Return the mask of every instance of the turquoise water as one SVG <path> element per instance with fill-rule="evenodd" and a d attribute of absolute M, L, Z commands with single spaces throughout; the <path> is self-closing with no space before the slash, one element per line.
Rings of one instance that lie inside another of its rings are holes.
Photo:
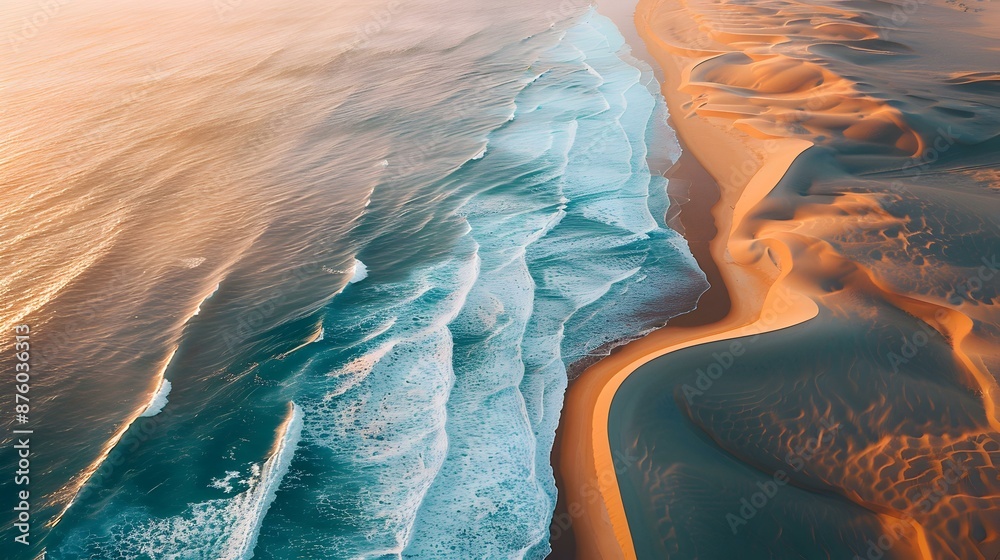
<path fill-rule="evenodd" d="M 600 355 L 690 309 L 707 286 L 682 238 L 665 226 L 666 181 L 647 167 L 648 151 L 671 160 L 680 154 L 649 67 L 632 57 L 612 22 L 588 7 L 525 6 L 519 11 L 447 2 L 385 10 L 378 32 L 327 36 L 315 26 L 275 40 L 268 55 L 227 83 L 227 91 L 288 89 L 288 111 L 267 117 L 254 162 L 266 167 L 254 180 L 224 180 L 220 208 L 245 206 L 241 212 L 203 227 L 233 229 L 223 251 L 188 258 L 180 278 L 156 277 L 137 298 L 170 302 L 186 296 L 185 312 L 169 314 L 172 335 L 142 339 L 143 324 L 125 344 L 149 349 L 149 366 L 119 365 L 148 392 L 115 397 L 120 381 L 97 392 L 105 403 L 91 432 L 64 435 L 88 443 L 74 458 L 48 450 L 55 468 L 44 484 L 63 479 L 83 485 L 70 507 L 54 498 L 44 513 L 57 522 L 41 542 L 51 558 L 542 558 L 548 553 L 548 529 L 557 496 L 549 460 L 570 366 Z M 262 13 L 227 32 L 245 38 L 256 27 L 324 15 Z M 104 459 L 98 453 L 131 408 L 141 414 Z M 348 49 L 284 47 L 323 40 L 346 42 Z M 220 70 L 205 67 L 195 74 L 211 80 Z M 168 246 L 174 233 L 166 229 L 157 243 Z"/>

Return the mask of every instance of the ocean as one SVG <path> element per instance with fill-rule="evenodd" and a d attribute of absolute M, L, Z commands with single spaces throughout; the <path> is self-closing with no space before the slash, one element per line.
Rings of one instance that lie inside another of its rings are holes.
<path fill-rule="evenodd" d="M 271 0 L 182 1 L 143 5 L 114 0 L 15 1 L 0 8 L 8 52 L 0 60 L 2 149 L 0 319 L 5 337 L 20 323 L 31 327 L 31 417 L 17 428 L 32 430 L 31 545 L 3 545 L 15 557 L 130 559 L 453 558 L 544 558 L 556 495 L 550 456 L 564 392 L 573 369 L 693 308 L 708 285 L 680 236 L 667 227 L 666 166 L 680 155 L 652 69 L 633 57 L 615 25 L 586 3 L 413 0 L 284 3 Z M 16 470 L 9 428 L 4 433 L 4 469 Z M 4 475 L 0 495 L 12 501 L 18 488 Z M 13 344 L 5 344 L 0 359 L 13 365 Z"/>

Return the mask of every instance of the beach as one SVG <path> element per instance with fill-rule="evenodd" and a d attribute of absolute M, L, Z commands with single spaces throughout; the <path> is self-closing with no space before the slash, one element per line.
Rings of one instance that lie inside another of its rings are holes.
<path fill-rule="evenodd" d="M 809 557 L 992 558 L 999 551 L 996 388 L 997 284 L 991 266 L 998 251 L 997 150 L 997 75 L 988 62 L 995 54 L 997 11 L 986 2 L 895 5 L 770 2 L 744 4 L 648 0 L 638 3 L 635 20 L 639 34 L 664 73 L 663 90 L 679 140 L 713 178 L 719 193 L 691 191 L 691 197 L 719 197 L 710 210 L 716 231 L 707 248 L 725 285 L 725 294 L 707 292 L 697 310 L 597 362 L 570 386 L 561 424 L 561 481 L 579 558 Z"/>
<path fill-rule="evenodd" d="M 419 0 L 177 0 L 166 2 L 8 0 L 1 9 L 0 154 L 0 329 L 7 333 L 0 361 L 11 372 L 3 447 L 6 558 L 310 558 L 723 559 L 1000 559 L 1000 312 L 1000 12 L 990 0 Z"/>
<path fill-rule="evenodd" d="M 9 507 L 0 527 L 26 537 L 3 558 L 546 558 L 557 491 L 550 460 L 565 388 L 578 367 L 692 309 L 709 284 L 679 233 L 668 227 L 666 180 L 650 165 L 669 166 L 680 153 L 652 67 L 630 55 L 619 28 L 587 3 L 433 0 L 393 1 L 179 0 L 168 5 L 99 0 L 47 3 L 13 0 L 0 9 L 3 83 L 0 252 L 10 265 L 0 275 L 0 321 L 11 342 L 0 349 L 0 364 L 30 363 L 30 410 L 15 418 L 13 384 L 5 421 L 31 433 L 31 479 L 16 483 L 18 432 L 0 436 L 9 475 L 0 485 Z M 14 353 L 14 329 L 30 333 L 30 358 Z M 12 499 L 30 489 L 30 504 Z"/>

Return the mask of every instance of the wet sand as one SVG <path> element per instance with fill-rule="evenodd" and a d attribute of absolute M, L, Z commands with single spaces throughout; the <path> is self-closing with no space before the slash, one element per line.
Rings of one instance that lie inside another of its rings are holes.
<path fill-rule="evenodd" d="M 720 319 L 718 290 L 695 313 L 623 348 L 591 368 L 570 388 L 561 428 L 560 469 L 579 558 L 867 558 L 993 558 L 1000 550 L 1000 424 L 997 420 L 995 372 L 1000 368 L 997 258 L 1000 254 L 998 146 L 1000 74 L 996 72 L 997 10 L 985 2 L 933 2 L 898 5 L 865 2 L 805 4 L 780 0 L 747 4 L 647 0 L 638 4 L 636 27 L 665 73 L 663 86 L 680 139 L 717 182 L 720 193 L 711 215 L 718 232 L 708 245 L 731 305 Z"/>

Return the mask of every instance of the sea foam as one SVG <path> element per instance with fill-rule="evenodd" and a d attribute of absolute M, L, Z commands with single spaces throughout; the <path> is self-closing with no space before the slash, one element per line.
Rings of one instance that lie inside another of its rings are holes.
<path fill-rule="evenodd" d="M 268 525 L 268 553 L 330 557 L 543 558 L 549 553 L 549 527 L 557 498 L 550 458 L 570 365 L 661 324 L 667 317 L 690 309 L 706 285 L 683 241 L 662 223 L 667 204 L 664 179 L 651 173 L 646 162 L 648 132 L 666 116 L 662 99 L 644 83 L 649 72 L 623 51 L 624 42 L 610 22 L 592 10 L 572 26 L 546 32 L 524 67 L 520 89 L 488 134 L 462 147 L 406 206 L 390 197 L 374 198 L 355 230 L 364 233 L 388 226 L 401 228 L 361 248 L 379 262 L 379 273 L 368 279 L 366 264 L 355 258 L 348 289 L 339 291 L 324 310 L 320 325 L 337 336 L 325 344 L 301 345 L 295 400 L 302 408 L 299 427 L 311 474 L 297 486 L 295 500 L 306 500 L 331 530 L 298 534 L 296 525 Z M 213 480 L 222 493 L 248 479 L 250 486 L 237 495 L 192 505 L 183 515 L 141 524 L 123 541 L 159 558 L 181 544 L 196 557 L 248 557 L 284 470 L 281 445 L 272 457 L 245 479 L 219 472 Z"/>
<path fill-rule="evenodd" d="M 150 517 L 144 509 L 130 509 L 122 511 L 118 516 L 106 521 L 113 530 L 104 532 L 106 540 L 86 543 L 91 552 L 99 550 L 102 557 L 140 558 L 245 560 L 252 558 L 262 523 L 290 466 L 301 437 L 304 419 L 302 410 L 294 403 L 290 403 L 289 412 L 278 431 L 273 450 L 263 464 L 252 465 L 244 484 L 246 490 L 230 498 L 222 498 L 191 504 L 179 515 L 163 518 Z M 229 471 L 220 478 L 213 479 L 210 487 L 225 491 L 230 482 L 239 478 L 239 472 Z M 68 547 L 68 554 L 60 557 L 81 557 L 82 550 Z"/>
<path fill-rule="evenodd" d="M 348 282 L 352 284 L 359 282 L 363 280 L 368 277 L 367 266 L 361 261 L 355 258 L 352 276 Z"/>
<path fill-rule="evenodd" d="M 455 381 L 448 402 L 448 455 L 424 498 L 403 555 L 418 557 L 545 557 L 548 552 L 549 524 L 557 496 L 549 459 L 570 364 L 583 357 L 602 352 L 610 344 L 661 324 L 665 317 L 688 310 L 704 288 L 704 280 L 683 243 L 654 216 L 650 208 L 665 208 L 665 184 L 651 173 L 645 160 L 647 132 L 662 100 L 641 83 L 643 73 L 621 49 L 625 43 L 610 21 L 591 10 L 557 45 L 543 54 L 533 67 L 549 69 L 529 81 L 516 99 L 517 117 L 489 136 L 491 164 L 464 169 L 463 181 L 484 186 L 459 209 L 480 247 L 481 271 L 460 313 L 448 326 L 456 342 Z M 663 311 L 658 323 L 637 320 L 652 305 Z M 673 292 L 679 296 L 673 304 L 663 302 L 663 295 Z"/>
<path fill-rule="evenodd" d="M 157 389 L 146 408 L 139 416 L 142 417 L 151 417 L 160 413 L 168 402 L 168 396 L 171 389 L 171 385 L 170 381 L 164 378 L 161 381 Z"/>

